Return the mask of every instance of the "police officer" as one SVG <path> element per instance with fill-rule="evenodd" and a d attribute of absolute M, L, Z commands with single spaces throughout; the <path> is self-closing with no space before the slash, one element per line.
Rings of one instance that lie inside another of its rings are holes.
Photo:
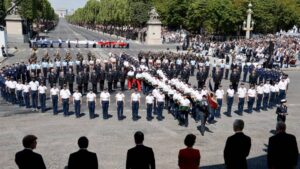
<path fill-rule="evenodd" d="M 63 108 L 63 112 L 65 117 L 69 115 L 69 101 L 71 94 L 69 90 L 66 85 L 64 85 L 62 90 L 60 90 L 60 100 L 62 104 Z"/>
<path fill-rule="evenodd" d="M 281 122 L 279 121 L 285 122 L 286 120 L 286 116 L 288 115 L 286 103 L 287 102 L 286 99 L 282 99 L 281 102 L 281 103 L 277 108 L 276 112 L 277 116 L 277 122 Z"/>
<path fill-rule="evenodd" d="M 66 75 L 66 80 L 68 84 L 70 92 L 71 92 L 72 95 L 73 93 L 73 85 L 75 80 L 75 76 L 73 72 L 73 69 L 71 68 L 70 67 Z"/>
<path fill-rule="evenodd" d="M 149 93 L 146 97 L 145 100 L 146 105 L 147 115 L 146 119 L 149 121 L 151 121 L 154 117 L 152 115 L 153 108 L 154 98 L 152 94 L 153 93 Z"/>
<path fill-rule="evenodd" d="M 90 119 L 92 119 L 96 117 L 95 114 L 95 110 L 96 98 L 96 94 L 92 92 L 94 91 L 91 89 L 90 90 L 88 94 L 87 92 L 86 99 L 86 103 L 89 110 Z"/>
<path fill-rule="evenodd" d="M 97 95 L 97 90 L 98 76 L 95 71 L 96 70 L 92 70 L 90 81 L 92 83 L 92 87 L 93 93 L 96 93 Z"/>
<path fill-rule="evenodd" d="M 135 122 L 136 121 L 141 118 L 138 114 L 139 107 L 140 103 L 140 95 L 137 91 L 136 88 L 133 93 L 131 95 L 132 111 L 132 118 Z"/>
<path fill-rule="evenodd" d="M 79 118 L 81 115 L 81 110 L 82 94 L 79 92 L 78 87 L 73 94 L 72 97 L 73 95 L 72 99 L 73 97 L 73 102 L 75 113 L 76 118 Z"/>
<path fill-rule="evenodd" d="M 60 92 L 55 83 L 54 83 L 52 88 L 50 90 L 50 96 L 52 104 L 53 110 L 53 114 L 56 115 L 58 114 L 58 104 L 59 96 Z"/>
<path fill-rule="evenodd" d="M 253 111 L 253 106 L 255 101 L 256 95 L 256 91 L 254 85 L 250 85 L 250 87 L 247 92 L 248 108 L 247 112 L 250 113 L 254 112 Z"/>
<path fill-rule="evenodd" d="M 120 91 L 116 94 L 115 99 L 116 97 L 116 102 L 117 110 L 118 120 L 122 120 L 126 118 L 127 117 L 123 115 L 123 112 L 125 100 L 125 95 Z"/>
<path fill-rule="evenodd" d="M 113 116 L 111 115 L 109 115 L 108 112 L 110 100 L 110 93 L 107 92 L 107 89 L 105 89 L 102 93 L 101 91 L 100 98 L 100 102 L 102 106 L 103 114 L 103 119 L 105 119 L 105 120 L 110 118 L 111 117 Z"/>
<path fill-rule="evenodd" d="M 46 99 L 47 87 L 43 84 L 45 83 L 41 83 L 41 84 L 38 88 L 38 92 L 40 103 L 41 109 L 40 109 L 42 113 L 46 111 Z"/>
<path fill-rule="evenodd" d="M 244 106 L 245 98 L 247 93 L 247 89 L 245 88 L 244 83 L 241 83 L 241 87 L 238 88 L 238 92 L 237 92 L 239 100 L 238 105 L 238 109 L 237 113 L 240 115 L 242 115 L 244 110 Z"/>

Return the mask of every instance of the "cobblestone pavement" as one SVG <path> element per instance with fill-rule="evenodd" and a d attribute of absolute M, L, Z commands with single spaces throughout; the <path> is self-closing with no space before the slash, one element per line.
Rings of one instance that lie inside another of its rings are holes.
<path fill-rule="evenodd" d="M 109 111 L 114 117 L 108 120 L 102 120 L 102 110 L 98 104 L 96 108 L 96 112 L 101 117 L 91 120 L 88 117 L 88 113 L 85 105 L 81 108 L 86 115 L 77 120 L 74 115 L 65 118 L 61 113 L 56 116 L 52 116 L 52 110 L 42 113 L 32 112 L 28 110 L 7 104 L 2 99 L 0 101 L 0 166 L 4 169 L 13 169 L 17 168 L 14 162 L 14 156 L 16 152 L 22 149 L 21 141 L 24 135 L 33 134 L 38 137 L 38 145 L 35 151 L 42 154 L 48 169 L 63 169 L 67 164 L 69 154 L 77 150 L 77 139 L 81 136 L 85 135 L 89 138 L 90 142 L 89 150 L 97 153 L 99 162 L 100 169 L 121 169 L 125 167 L 126 154 L 128 149 L 134 146 L 133 133 L 139 129 L 145 133 L 145 145 L 152 147 L 154 151 L 158 169 L 174 169 L 178 168 L 177 164 L 178 152 L 180 148 L 184 148 L 183 140 L 187 133 L 193 133 L 197 135 L 195 147 L 200 149 L 201 153 L 201 169 L 223 169 L 223 151 L 225 143 L 227 137 L 233 134 L 232 127 L 232 123 L 237 118 L 242 118 L 245 122 L 245 133 L 252 138 L 252 146 L 249 158 L 249 169 L 262 169 L 266 168 L 266 150 L 268 142 L 268 138 L 272 135 L 271 131 L 275 128 L 276 120 L 275 110 L 264 111 L 260 113 L 255 112 L 251 114 L 244 113 L 244 116 L 239 116 L 235 114 L 231 118 L 224 116 L 217 120 L 217 123 L 207 126 L 211 132 L 206 132 L 203 137 L 197 129 L 198 124 L 190 119 L 190 124 L 187 128 L 178 126 L 176 122 L 171 115 L 164 112 L 166 119 L 160 122 L 156 120 L 149 122 L 145 119 L 146 114 L 144 106 L 144 96 L 142 96 L 142 104 L 139 112 L 143 119 L 136 122 L 131 120 L 131 108 L 129 102 L 130 91 L 126 91 L 126 104 L 124 114 L 128 117 L 123 121 L 118 121 L 116 117 L 116 109 L 113 98 L 110 106 Z M 289 87 L 288 98 L 289 115 L 287 118 L 287 131 L 295 135 L 298 139 L 298 145 L 300 145 L 300 113 L 299 93 L 300 76 L 298 72 L 288 71 L 291 82 Z M 19 50 L 15 56 L 6 60 L 4 64 L 9 64 L 27 59 L 30 50 L 26 48 Z M 88 50 L 94 50 L 100 57 L 106 57 L 109 51 L 117 52 L 121 49 L 100 49 L 77 49 L 71 51 L 76 54 L 78 50 L 86 54 Z M 87 34 L 91 35 L 87 32 L 83 32 L 68 26 L 64 25 L 60 29 L 71 31 L 77 31 L 77 36 L 81 36 Z M 135 54 L 141 49 L 146 48 L 140 45 L 136 45 L 135 48 L 126 51 L 131 54 Z M 228 88 L 228 81 L 224 81 L 223 88 Z M 43 49 L 39 49 L 38 56 L 44 53 Z M 196 84 L 195 78 L 191 77 L 191 83 Z M 47 106 L 51 109 L 51 105 L 48 99 Z M 69 35 L 65 33 L 60 33 L 70 37 L 76 33 Z M 57 49 L 48 49 L 53 53 Z M 226 107 L 223 106 L 221 110 L 225 111 Z M 71 111 L 73 111 L 73 105 L 70 105 Z M 63 52 L 67 49 L 59 49 Z M 166 47 L 157 47 L 163 49 Z M 236 110 L 236 101 L 234 110 Z"/>

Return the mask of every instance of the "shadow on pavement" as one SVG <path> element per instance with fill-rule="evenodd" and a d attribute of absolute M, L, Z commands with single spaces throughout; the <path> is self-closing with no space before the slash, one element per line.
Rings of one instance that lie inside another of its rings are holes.
<path fill-rule="evenodd" d="M 251 158 L 247 160 L 248 164 L 248 169 L 266 169 L 268 168 L 267 163 L 267 155 L 261 155 L 263 156 L 259 156 L 257 157 Z M 223 164 L 218 164 L 220 165 L 203 166 L 199 167 L 202 169 L 226 169 L 225 165 Z M 300 159 L 300 155 L 298 158 L 298 166 L 296 168 L 298 169 L 300 166 L 300 162 L 299 164 Z"/>

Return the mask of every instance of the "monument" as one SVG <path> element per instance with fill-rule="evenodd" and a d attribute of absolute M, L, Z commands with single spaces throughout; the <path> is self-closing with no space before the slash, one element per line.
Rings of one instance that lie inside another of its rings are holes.
<path fill-rule="evenodd" d="M 148 22 L 147 23 L 147 29 L 146 44 L 153 45 L 161 45 L 162 43 L 161 30 L 161 26 L 162 24 L 160 20 L 159 21 L 159 16 L 155 8 L 152 8 L 150 12 L 149 11 L 150 18 Z"/>
<path fill-rule="evenodd" d="M 250 32 L 253 31 L 254 25 L 254 21 L 252 19 L 253 10 L 250 8 L 252 8 L 252 4 L 250 3 L 248 4 L 247 17 L 247 21 L 244 21 L 243 24 L 243 30 L 246 31 L 246 39 L 250 39 Z"/>
<path fill-rule="evenodd" d="M 27 34 L 25 28 L 25 21 L 18 13 L 18 12 L 15 1 L 17 0 L 12 0 L 12 5 L 13 9 L 11 13 L 5 17 L 8 42 L 15 43 L 23 43 L 27 41 L 28 39 Z"/>
<path fill-rule="evenodd" d="M 0 53 L 0 58 L 3 57 L 3 54 L 7 54 L 7 36 L 5 27 L 0 26 L 0 50 L 1 48 Z"/>

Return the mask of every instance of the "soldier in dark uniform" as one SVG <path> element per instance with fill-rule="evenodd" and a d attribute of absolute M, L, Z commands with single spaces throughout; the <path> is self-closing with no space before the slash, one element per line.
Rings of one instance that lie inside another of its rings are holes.
<path fill-rule="evenodd" d="M 69 86 L 70 93 L 73 94 L 73 85 L 75 80 L 75 76 L 72 69 L 70 67 L 69 70 L 66 75 L 66 80 Z"/>
<path fill-rule="evenodd" d="M 121 71 L 120 70 L 118 74 L 120 74 L 118 76 L 121 88 L 122 91 L 126 90 L 125 89 L 125 82 L 127 74 L 126 73 L 123 67 Z"/>
<path fill-rule="evenodd" d="M 279 121 L 285 122 L 286 120 L 286 116 L 288 115 L 286 103 L 287 102 L 284 98 L 283 100 L 282 98 L 281 103 L 277 108 L 276 112 L 277 116 L 277 122 L 281 122 Z"/>
<path fill-rule="evenodd" d="M 186 66 L 183 71 L 181 73 L 181 77 L 185 83 L 188 83 L 190 74 L 190 71 L 189 70 Z"/>
<path fill-rule="evenodd" d="M 81 72 L 80 71 L 77 77 L 76 76 L 76 81 L 78 89 L 78 90 L 82 95 L 83 93 L 83 81 L 84 77 L 83 79 L 83 73 Z"/>
<path fill-rule="evenodd" d="M 119 75 L 118 70 L 114 70 L 112 71 L 113 79 L 113 87 L 115 91 L 117 88 L 117 84 L 119 79 Z"/>
<path fill-rule="evenodd" d="M 24 84 L 26 80 L 26 76 L 27 68 L 24 62 L 23 61 L 20 65 L 20 74 L 22 81 L 23 85 Z"/>
<path fill-rule="evenodd" d="M 247 64 L 246 62 L 243 68 L 243 82 L 246 82 L 249 70 L 249 66 Z"/>
<path fill-rule="evenodd" d="M 54 69 L 49 70 L 51 71 L 49 75 L 48 76 L 48 82 L 50 83 L 50 87 L 53 88 L 54 84 L 58 83 L 57 82 L 56 74 L 54 73 Z"/>
<path fill-rule="evenodd" d="M 222 79 L 222 75 L 220 70 L 218 69 L 214 75 L 213 74 L 214 87 L 214 91 L 216 91 L 219 87 L 219 86 L 221 83 Z"/>
<path fill-rule="evenodd" d="M 88 88 L 89 78 L 90 80 L 89 74 L 87 70 L 86 68 L 83 74 L 83 81 L 84 93 L 87 93 L 88 92 Z"/>
<path fill-rule="evenodd" d="M 205 76 L 205 71 L 204 73 L 203 68 L 199 68 L 201 69 L 197 72 L 196 78 L 197 77 L 198 84 L 198 88 L 203 88 L 203 87 L 205 84 L 205 79 L 206 81 Z"/>
<path fill-rule="evenodd" d="M 101 69 L 101 66 L 100 69 L 99 74 L 99 78 L 100 86 L 99 84 L 100 88 L 101 93 L 104 89 L 104 86 L 106 77 L 106 73 L 105 70 Z"/>
<path fill-rule="evenodd" d="M 237 71 L 237 69 L 233 69 L 233 72 L 231 73 L 230 80 L 232 86 L 236 93 L 237 90 L 240 77 L 240 75 Z"/>
<path fill-rule="evenodd" d="M 257 75 L 255 70 L 254 70 L 250 73 L 249 78 L 249 82 L 250 84 L 255 86 L 257 83 L 258 75 Z"/>
<path fill-rule="evenodd" d="M 90 81 L 92 84 L 92 89 L 93 93 L 97 94 L 97 89 L 98 77 L 99 77 L 95 71 L 96 70 L 92 70 Z"/>
<path fill-rule="evenodd" d="M 66 77 L 65 77 L 63 72 L 60 72 L 60 75 L 58 79 L 59 85 L 62 90 L 65 83 L 66 85 Z"/>
<path fill-rule="evenodd" d="M 108 87 L 108 92 L 111 93 L 112 91 L 113 76 L 112 72 L 110 69 L 106 76 L 107 83 Z"/>
<path fill-rule="evenodd" d="M 37 82 L 38 80 L 39 84 L 42 84 L 42 82 L 45 86 L 46 84 L 46 77 L 41 73 L 40 72 L 38 77 L 37 78 Z"/>

